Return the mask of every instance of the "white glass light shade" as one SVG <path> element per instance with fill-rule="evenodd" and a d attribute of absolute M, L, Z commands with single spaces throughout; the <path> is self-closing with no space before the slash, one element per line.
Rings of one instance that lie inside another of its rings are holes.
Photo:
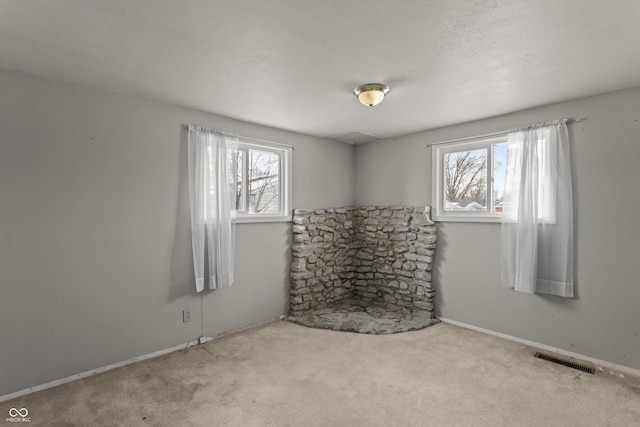
<path fill-rule="evenodd" d="M 354 94 L 358 97 L 359 102 L 366 106 L 372 107 L 378 104 L 383 100 L 385 96 L 389 91 L 389 87 L 382 84 L 373 83 L 359 86 L 354 90 Z"/>
<path fill-rule="evenodd" d="M 367 106 L 374 106 L 380 103 L 384 98 L 384 93 L 374 90 L 369 90 L 371 91 L 361 92 L 358 96 L 358 98 L 361 103 Z"/>

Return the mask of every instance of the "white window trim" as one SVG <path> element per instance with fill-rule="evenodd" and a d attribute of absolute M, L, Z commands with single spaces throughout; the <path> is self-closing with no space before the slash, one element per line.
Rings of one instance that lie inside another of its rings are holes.
<path fill-rule="evenodd" d="M 290 222 L 292 217 L 292 155 L 293 147 L 287 145 L 261 140 L 258 142 L 250 138 L 239 137 L 238 144 L 239 147 L 252 148 L 280 153 L 282 157 L 279 180 L 280 186 L 281 208 L 279 213 L 269 214 L 252 214 L 236 211 L 235 218 L 235 223 L 256 223 L 279 222 Z"/>
<path fill-rule="evenodd" d="M 448 211 L 444 210 L 444 170 L 443 166 L 444 154 L 450 152 L 488 148 L 494 145 L 508 142 L 508 132 L 503 134 L 498 134 L 485 137 L 466 139 L 456 142 L 437 144 L 432 145 L 432 212 L 434 221 L 447 222 L 479 222 L 498 223 L 502 222 L 502 215 L 499 213 L 492 213 L 493 203 L 492 198 L 488 196 L 488 212 L 468 211 Z M 487 164 L 488 174 L 493 174 L 493 150 L 487 149 Z M 487 179 L 487 195 L 493 194 L 493 179 Z"/>

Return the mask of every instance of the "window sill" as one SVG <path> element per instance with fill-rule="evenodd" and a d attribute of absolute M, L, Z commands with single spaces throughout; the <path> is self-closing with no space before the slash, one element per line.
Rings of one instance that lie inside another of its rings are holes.
<path fill-rule="evenodd" d="M 256 216 L 254 217 L 238 217 L 234 220 L 236 224 L 253 223 L 264 223 L 285 222 L 290 222 L 292 221 L 291 217 L 285 216 Z"/>
<path fill-rule="evenodd" d="M 439 216 L 434 216 L 433 221 L 438 222 L 459 222 L 482 223 L 491 223 L 502 224 L 502 218 L 493 216 L 472 216 L 450 215 L 441 215 Z"/>

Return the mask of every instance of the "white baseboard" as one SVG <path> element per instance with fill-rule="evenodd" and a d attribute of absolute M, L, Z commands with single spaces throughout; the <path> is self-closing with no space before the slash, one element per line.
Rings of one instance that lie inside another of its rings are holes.
<path fill-rule="evenodd" d="M 130 359 L 105 366 L 59 379 L 43 384 L 35 386 L 5 395 L 0 396 L 0 403 L 29 394 L 51 388 L 74 381 L 92 376 L 104 372 L 124 366 L 137 362 L 153 358 L 202 343 L 212 340 L 214 338 L 208 337 L 202 337 L 197 340 L 190 341 L 176 346 L 151 353 L 135 357 Z"/>
<path fill-rule="evenodd" d="M 438 317 L 442 322 L 472 330 L 501 338 L 558 354 L 586 361 L 596 365 L 598 369 L 603 370 L 608 369 L 612 375 L 620 376 L 623 373 L 636 376 L 640 376 L 640 370 L 595 358 L 576 353 L 528 340 L 505 334 L 449 319 Z"/>
<path fill-rule="evenodd" d="M 29 394 L 88 377 L 137 362 L 153 358 L 182 349 L 201 344 L 238 332 L 253 328 L 269 322 L 274 321 L 276 317 L 225 332 L 213 337 L 202 336 L 197 339 L 169 348 L 143 355 L 88 371 L 76 374 L 60 379 L 4 395 L 0 396 L 0 403 Z"/>
<path fill-rule="evenodd" d="M 46 383 L 1 396 L 0 397 L 0 403 L 20 397 L 25 395 L 44 390 L 101 373 L 137 362 L 157 357 L 169 353 L 213 340 L 216 338 L 203 336 L 195 340 L 184 343 L 176 346 L 151 353 L 135 357 L 127 360 L 73 375 Z M 439 317 L 442 322 L 498 337 L 555 353 L 588 361 L 596 365 L 602 369 L 606 368 L 615 371 L 622 372 L 637 376 L 640 376 L 640 370 L 593 358 L 535 342 L 527 340 L 453 320 Z M 270 319 L 265 321 L 256 323 L 221 334 L 216 337 L 217 338 L 236 332 L 252 328 L 276 319 Z M 611 373 L 615 375 L 620 375 L 615 372 Z"/>

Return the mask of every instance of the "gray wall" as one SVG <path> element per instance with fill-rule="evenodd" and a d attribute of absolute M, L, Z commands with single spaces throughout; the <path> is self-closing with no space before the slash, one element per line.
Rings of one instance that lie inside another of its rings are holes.
<path fill-rule="evenodd" d="M 640 88 L 599 96 L 369 144 L 351 146 L 151 102 L 0 71 L 0 396 L 5 394 L 184 343 L 201 335 L 211 336 L 276 316 L 287 311 L 289 226 L 285 223 L 237 225 L 236 286 L 196 295 L 192 281 L 185 161 L 185 124 L 201 124 L 257 138 L 295 145 L 293 207 L 306 208 L 367 204 L 430 204 L 430 152 L 423 144 L 496 131 L 514 126 L 564 116 L 588 116 L 589 120 L 571 126 L 576 206 L 578 299 L 572 300 L 515 293 L 499 287 L 499 225 L 492 224 L 439 223 L 439 245 L 434 278 L 439 291 L 436 307 L 440 316 L 640 369 L 640 285 L 635 267 L 640 249 L 640 224 L 635 215 L 640 209 Z M 180 317 L 183 309 L 191 309 L 193 320 L 185 325 Z"/>
<path fill-rule="evenodd" d="M 586 121 L 569 125 L 572 144 L 576 233 L 576 275 L 578 298 L 572 299 L 519 293 L 500 287 L 499 225 L 482 223 L 440 223 L 434 280 L 437 290 L 436 310 L 439 316 L 581 354 L 640 369 L 640 219 L 640 98 L 640 88 L 528 110 L 499 117 L 356 146 L 356 204 L 431 204 L 431 151 L 424 144 L 499 131 L 515 126 L 562 117 L 589 117 Z"/>
<path fill-rule="evenodd" d="M 212 336 L 286 313 L 288 303 L 289 224 L 283 223 L 237 225 L 236 284 L 231 288 L 196 295 L 191 264 L 184 124 L 202 124 L 252 137 L 294 145 L 293 205 L 302 208 L 351 205 L 354 195 L 354 147 L 183 109 L 7 72 L 0 72 L 0 396 L 22 389 L 181 344 L 202 335 Z M 193 321 L 182 324 L 182 309 L 191 309 Z"/>

